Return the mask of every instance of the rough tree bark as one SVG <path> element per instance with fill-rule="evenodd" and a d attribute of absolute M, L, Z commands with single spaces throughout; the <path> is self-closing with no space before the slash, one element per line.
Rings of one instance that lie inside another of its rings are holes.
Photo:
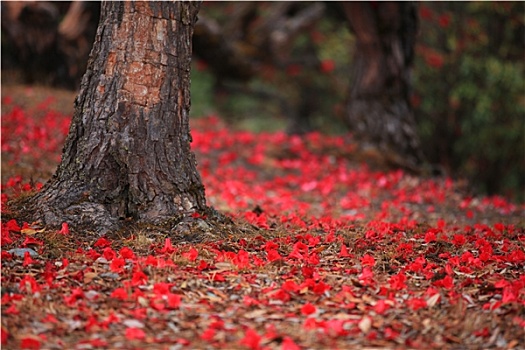
<path fill-rule="evenodd" d="M 350 95 L 347 106 L 347 117 L 351 128 L 355 131 L 357 138 L 374 147 L 390 162 L 407 168 L 416 170 L 424 158 L 422 154 L 414 117 L 409 98 L 411 84 L 410 77 L 414 54 L 415 37 L 417 30 L 417 15 L 414 3 L 408 2 L 345 2 L 341 3 L 350 26 L 357 38 L 357 45 L 354 62 Z"/>
<path fill-rule="evenodd" d="M 190 146 L 191 138 L 189 127 L 191 40 L 199 6 L 197 2 L 127 2 L 104 2 L 95 41 L 75 104 L 75 111 L 60 165 L 52 179 L 30 201 L 29 208 L 35 218 L 52 227 L 66 221 L 72 226 L 87 228 L 101 232 L 118 227 L 122 220 L 158 224 L 207 210 L 204 190 Z"/>

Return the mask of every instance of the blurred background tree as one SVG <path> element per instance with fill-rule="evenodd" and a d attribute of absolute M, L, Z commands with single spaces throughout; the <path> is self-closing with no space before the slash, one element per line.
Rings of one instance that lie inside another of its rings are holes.
<path fill-rule="evenodd" d="M 1 5 L 2 51 L 2 73 L 8 73 L 8 77 L 18 76 L 22 82 L 30 84 L 45 84 L 72 89 L 77 89 L 80 84 L 80 80 L 86 69 L 88 55 L 92 47 L 100 14 L 100 2 L 79 1 L 75 2 L 57 2 L 37 1 L 25 2 L 17 1 L 9 2 L 3 1 Z M 14 70 L 18 75 L 12 75 Z"/>
<path fill-rule="evenodd" d="M 525 198 L 525 88 L 524 84 L 525 2 L 426 2 L 418 4 L 419 24 L 411 99 L 425 156 L 431 162 L 440 166 L 448 175 L 468 179 L 474 191 L 492 194 L 502 194 L 522 202 Z M 218 113 L 235 128 L 246 128 L 253 131 L 286 129 L 290 132 L 299 133 L 315 130 L 327 133 L 344 133 L 348 131 L 345 121 L 345 102 L 353 83 L 350 79 L 357 41 L 349 26 L 339 4 L 310 2 L 292 4 L 264 2 L 204 2 L 196 29 L 192 84 L 192 113 L 194 117 Z M 44 83 L 75 88 L 83 72 L 98 19 L 99 3 L 78 2 L 75 9 L 67 2 L 41 2 L 23 3 L 13 10 L 11 2 L 2 2 L 2 84 L 8 78 L 17 77 L 24 83 Z M 221 54 L 211 49 L 214 45 L 229 49 Z"/>

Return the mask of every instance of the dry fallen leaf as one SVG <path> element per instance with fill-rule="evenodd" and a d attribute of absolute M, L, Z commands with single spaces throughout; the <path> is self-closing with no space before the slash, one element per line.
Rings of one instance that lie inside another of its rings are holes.
<path fill-rule="evenodd" d="M 437 293 L 427 299 L 426 302 L 428 307 L 430 308 L 434 307 L 440 298 L 440 294 Z"/>
<path fill-rule="evenodd" d="M 359 329 L 365 334 L 366 334 L 370 331 L 372 324 L 372 319 L 368 316 L 364 316 L 358 324 Z"/>
<path fill-rule="evenodd" d="M 45 229 L 37 229 L 29 227 L 25 228 L 24 228 L 20 231 L 22 234 L 30 236 L 31 235 L 35 235 L 37 233 L 41 233 L 45 231 Z"/>
<path fill-rule="evenodd" d="M 99 274 L 94 272 L 88 272 L 84 273 L 84 281 L 83 279 L 84 284 L 89 284 L 96 276 L 97 278 Z"/>

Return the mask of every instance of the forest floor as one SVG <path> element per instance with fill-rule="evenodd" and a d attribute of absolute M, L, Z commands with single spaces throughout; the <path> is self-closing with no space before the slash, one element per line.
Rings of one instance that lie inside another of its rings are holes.
<path fill-rule="evenodd" d="M 300 137 L 277 133 L 255 133 L 229 128 L 216 115 L 192 120 L 193 143 L 209 204 L 232 218 L 246 234 L 230 234 L 227 238 L 212 242 L 193 244 L 173 241 L 168 232 L 155 235 L 137 229 L 130 235 L 97 237 L 90 232 L 72 232 L 66 222 L 58 232 L 10 218 L 8 201 L 39 189 L 57 166 L 70 120 L 74 94 L 35 87 L 2 86 L 2 141 L 1 344 L 4 349 L 348 349 L 525 349 L 525 208 L 500 197 L 483 197 L 470 194 L 465 183 L 447 178 L 420 177 L 366 162 L 367 156 L 357 152 L 350 136 L 331 136 L 313 133 Z"/>

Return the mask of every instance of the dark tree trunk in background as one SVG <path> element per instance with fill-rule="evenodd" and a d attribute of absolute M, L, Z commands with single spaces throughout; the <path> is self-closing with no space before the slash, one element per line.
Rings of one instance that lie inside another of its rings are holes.
<path fill-rule="evenodd" d="M 415 4 L 410 2 L 343 2 L 342 6 L 351 28 L 356 35 L 357 43 L 349 101 L 347 105 L 348 122 L 358 138 L 377 149 L 389 162 L 413 169 L 422 163 L 423 159 L 414 117 L 409 98 L 411 84 L 410 77 L 414 54 L 415 39 L 417 32 L 417 15 Z"/>
<path fill-rule="evenodd" d="M 63 2 L 34 1 L 30 2 L 5 2 L 1 3 L 2 31 L 2 69 L 15 68 L 19 69 L 27 83 L 44 83 L 69 88 L 78 88 L 82 75 L 85 71 L 87 58 L 91 49 L 100 13 L 100 3 L 87 1 Z"/>
<path fill-rule="evenodd" d="M 11 63 L 4 51 L 10 51 L 14 53 L 11 61 L 20 63 L 25 80 L 30 83 L 41 81 L 65 78 L 59 74 L 48 78 L 49 72 L 57 66 L 65 67 L 65 58 L 58 50 L 58 39 L 59 12 L 53 5 L 47 2 L 2 2 L 2 27 L 3 41 L 7 39 L 12 47 L 4 47 L 2 68 L 6 68 L 4 62 Z"/>
<path fill-rule="evenodd" d="M 30 202 L 35 217 L 47 225 L 59 225 L 63 222 L 104 232 L 119 225 L 119 220 L 125 219 L 147 223 L 161 223 L 174 218 L 186 217 L 206 209 L 204 188 L 196 168 L 195 159 L 190 149 L 191 138 L 189 128 L 191 40 L 199 4 L 195 2 L 127 2 L 104 2 L 94 45 L 75 105 L 75 111 L 61 162 L 54 176 Z"/>

